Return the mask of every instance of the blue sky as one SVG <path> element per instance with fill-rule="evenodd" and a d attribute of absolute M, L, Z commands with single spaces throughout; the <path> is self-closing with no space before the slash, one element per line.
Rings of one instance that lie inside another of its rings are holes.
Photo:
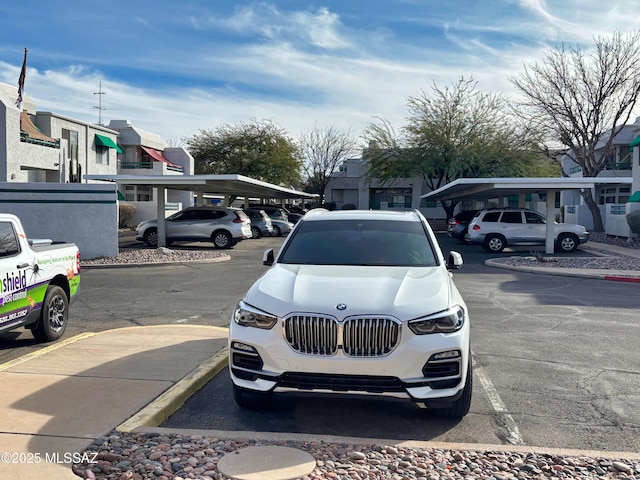
<path fill-rule="evenodd" d="M 267 119 L 286 129 L 293 139 L 312 128 L 333 126 L 360 136 L 368 124 L 384 117 L 397 128 L 404 124 L 407 98 L 429 90 L 434 83 L 443 88 L 463 76 L 476 79 L 480 90 L 516 95 L 508 78 L 522 72 L 524 66 L 542 58 L 543 52 L 563 42 L 589 48 L 595 35 L 611 35 L 616 28 L 625 33 L 637 27 L 635 0 L 604 2 L 597 0 L 323 0 L 318 1 L 138 0 L 99 2 L 95 0 L 16 0 L 0 2 L 0 82 L 17 85 L 25 47 L 29 48 L 25 89 L 39 110 L 51 111 L 92 123 L 97 122 L 99 112 L 107 125 L 110 119 L 128 119 L 138 127 L 161 135 L 173 146 L 197 132 L 227 124 Z M 97 94 L 101 81 L 103 91 L 101 112 Z"/>

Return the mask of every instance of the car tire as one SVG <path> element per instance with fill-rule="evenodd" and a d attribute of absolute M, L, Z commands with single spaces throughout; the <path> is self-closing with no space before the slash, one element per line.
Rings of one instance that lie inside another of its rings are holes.
<path fill-rule="evenodd" d="M 223 230 L 220 230 L 213 232 L 211 238 L 215 248 L 225 249 L 230 248 L 233 246 L 232 236 L 227 232 Z"/>
<path fill-rule="evenodd" d="M 467 374 L 464 388 L 461 397 L 455 401 L 453 403 L 451 407 L 442 409 L 438 409 L 438 415 L 443 418 L 460 419 L 467 415 L 470 409 L 472 396 L 473 384 L 473 376 L 471 362 L 468 363 Z"/>
<path fill-rule="evenodd" d="M 273 231 L 272 231 L 271 235 L 274 236 L 278 237 L 281 236 L 281 231 L 280 227 L 274 225 L 273 227 Z"/>
<path fill-rule="evenodd" d="M 486 236 L 484 241 L 483 248 L 487 251 L 491 253 L 501 253 L 504 249 L 506 245 L 506 239 L 501 235 L 494 234 L 490 234 Z"/>
<path fill-rule="evenodd" d="M 39 319 L 36 326 L 31 330 L 35 339 L 41 342 L 50 342 L 59 339 L 63 334 L 66 329 L 68 321 L 69 302 L 68 297 L 64 289 L 57 285 L 50 285 L 46 291 Z"/>
<path fill-rule="evenodd" d="M 253 238 L 260 238 L 262 237 L 262 233 L 260 229 L 260 228 L 253 226 L 251 227 L 252 237 Z"/>
<path fill-rule="evenodd" d="M 557 245 L 557 250 L 564 253 L 569 253 L 574 252 L 577 248 L 579 244 L 579 240 L 577 236 L 572 234 L 562 234 L 558 236 Z"/>
<path fill-rule="evenodd" d="M 158 243 L 158 238 L 157 229 L 153 228 L 150 228 L 144 233 L 143 238 L 144 242 L 151 247 L 157 247 Z"/>
<path fill-rule="evenodd" d="M 272 394 L 271 392 L 259 392 L 246 389 L 237 386 L 233 383 L 233 393 L 234 399 L 237 405 L 244 409 L 248 409 L 255 410 L 267 408 L 271 404 Z"/>

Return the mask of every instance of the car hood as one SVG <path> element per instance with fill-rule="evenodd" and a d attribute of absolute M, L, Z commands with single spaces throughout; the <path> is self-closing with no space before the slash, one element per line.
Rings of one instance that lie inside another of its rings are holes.
<path fill-rule="evenodd" d="M 324 313 L 340 318 L 352 315 L 391 315 L 401 320 L 407 320 L 447 309 L 450 305 L 453 286 L 451 276 L 445 267 L 399 267 L 292 265 L 276 264 L 258 279 L 245 296 L 245 301 L 257 308 L 281 317 L 293 312 Z M 337 304 L 346 304 L 346 310 L 337 310 Z"/>

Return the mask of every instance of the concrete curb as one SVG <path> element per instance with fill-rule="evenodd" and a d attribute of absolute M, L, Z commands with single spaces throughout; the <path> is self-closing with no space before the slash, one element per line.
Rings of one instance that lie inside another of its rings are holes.
<path fill-rule="evenodd" d="M 329 435 L 273 432 L 235 431 L 194 429 L 179 429 L 160 427 L 140 427 L 134 432 L 141 434 L 168 434 L 173 433 L 188 436 L 197 435 L 208 437 L 246 441 L 258 440 L 263 441 L 282 442 L 291 441 L 305 443 L 322 442 L 328 444 L 332 443 L 389 446 L 399 446 L 432 449 L 459 450 L 468 451 L 486 451 L 531 453 L 565 456 L 587 456 L 598 458 L 640 460 L 640 452 L 607 451 L 574 449 L 505 444 L 460 443 L 427 441 L 335 436 Z"/>
<path fill-rule="evenodd" d="M 173 261 L 154 262 L 144 263 L 119 263 L 97 264 L 83 264 L 81 260 L 81 269 L 94 269 L 117 268 L 134 268 L 164 266 L 198 263 L 220 263 L 232 259 L 228 254 L 221 254 L 222 258 L 212 259 L 179 260 Z"/>
<path fill-rule="evenodd" d="M 228 351 L 226 347 L 204 362 L 197 368 L 174 385 L 137 413 L 117 427 L 116 432 L 130 433 L 141 427 L 150 426 L 159 426 L 181 407 L 186 401 L 224 368 L 228 365 Z"/>
<path fill-rule="evenodd" d="M 492 267 L 515 271 L 538 274 L 543 274 L 559 276 L 563 276 L 585 278 L 604 279 L 605 275 L 604 274 L 590 273 L 579 271 L 564 270 L 559 268 L 553 268 L 553 269 L 541 267 L 533 267 L 521 266 L 507 265 L 493 259 L 485 260 L 485 265 Z"/>

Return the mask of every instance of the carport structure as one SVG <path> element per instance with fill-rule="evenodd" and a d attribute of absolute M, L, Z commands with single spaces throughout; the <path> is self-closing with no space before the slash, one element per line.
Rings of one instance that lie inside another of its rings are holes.
<path fill-rule="evenodd" d="M 587 189 L 594 189 L 596 185 L 609 184 L 632 183 L 632 177 L 612 177 L 578 178 L 573 178 L 460 178 L 438 189 L 426 194 L 420 197 L 435 201 L 458 200 L 485 200 L 495 198 L 501 198 L 518 194 L 522 204 L 526 194 L 546 194 L 546 215 L 547 219 L 553 218 L 555 205 L 554 201 L 556 192 Z M 554 252 L 554 234 L 552 223 L 548 221 L 546 225 L 546 232 L 545 253 L 550 254 Z"/>
<path fill-rule="evenodd" d="M 187 191 L 193 191 L 198 199 L 197 204 L 202 205 L 204 194 L 221 195 L 225 197 L 225 205 L 229 204 L 229 196 L 235 196 L 244 197 L 247 207 L 249 198 L 274 199 L 315 199 L 317 195 L 291 189 L 237 174 L 223 174 L 219 175 L 85 175 L 85 179 L 95 181 L 104 181 L 113 182 L 119 185 L 144 186 L 157 188 L 158 247 L 166 247 L 165 204 L 165 191 L 169 189 Z"/>

